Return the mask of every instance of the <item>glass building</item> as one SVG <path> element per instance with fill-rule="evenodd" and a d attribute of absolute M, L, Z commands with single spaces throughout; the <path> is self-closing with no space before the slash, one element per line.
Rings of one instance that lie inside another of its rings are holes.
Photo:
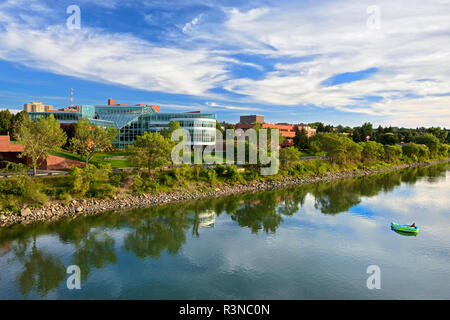
<path fill-rule="evenodd" d="M 113 144 L 115 148 L 123 149 L 128 145 L 133 143 L 137 136 L 143 135 L 144 132 L 157 132 L 167 127 L 170 122 L 179 122 L 181 127 L 190 133 L 190 140 L 186 144 L 193 145 L 201 145 L 206 146 L 215 144 L 216 114 L 194 113 L 159 113 L 159 106 L 141 105 L 115 105 L 93 106 L 86 105 L 72 109 L 43 112 L 30 112 L 29 115 L 31 120 L 35 121 L 40 118 L 49 116 L 51 113 L 61 123 L 66 124 L 75 123 L 82 118 L 87 118 L 92 123 L 105 127 L 114 127 L 119 131 L 119 135 Z"/>

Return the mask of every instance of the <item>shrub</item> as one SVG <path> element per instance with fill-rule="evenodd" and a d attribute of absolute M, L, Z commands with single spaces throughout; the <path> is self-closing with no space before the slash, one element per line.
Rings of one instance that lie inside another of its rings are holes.
<path fill-rule="evenodd" d="M 38 205 L 42 205 L 46 203 L 48 199 L 46 195 L 40 190 L 42 190 L 42 186 L 36 183 L 33 184 L 33 185 L 26 189 L 26 192 L 25 197 L 26 201 L 32 204 Z"/>
<path fill-rule="evenodd" d="M 199 180 L 200 178 L 201 172 L 202 174 L 202 169 L 203 169 L 202 165 L 198 164 L 196 164 L 195 166 L 194 164 L 193 170 L 194 176 L 196 180 Z"/>
<path fill-rule="evenodd" d="M 419 152 L 419 147 L 417 144 L 413 143 L 407 143 L 402 146 L 402 153 L 405 160 L 411 160 L 416 161 L 418 160 Z"/>
<path fill-rule="evenodd" d="M 361 157 L 362 147 L 350 139 L 342 135 L 335 133 L 319 133 L 311 139 L 311 145 L 313 149 L 316 153 L 320 150 L 326 152 L 327 156 L 335 163 L 342 164 L 349 162 L 359 161 Z"/>
<path fill-rule="evenodd" d="M 430 158 L 430 153 L 429 148 L 425 145 L 419 145 L 419 150 L 418 159 L 421 161 L 425 161 Z"/>
<path fill-rule="evenodd" d="M 61 200 L 67 203 L 67 201 L 68 203 L 70 199 L 70 195 L 64 192 L 65 193 L 60 193 L 58 196 L 58 200 Z"/>
<path fill-rule="evenodd" d="M 399 141 L 399 140 L 398 136 L 393 133 L 389 132 L 388 133 L 384 133 L 380 135 L 379 139 L 378 139 L 381 144 L 386 145 L 394 145 L 398 143 Z"/>
<path fill-rule="evenodd" d="M 297 148 L 293 147 L 290 147 L 286 148 L 282 148 L 279 153 L 279 156 L 282 169 L 286 169 L 288 170 L 293 168 L 300 159 L 301 153 Z"/>
<path fill-rule="evenodd" d="M 379 160 L 383 159 L 384 155 L 384 149 L 383 144 L 372 141 L 366 141 L 368 142 L 363 142 L 359 144 L 362 146 L 361 157 L 362 161 L 366 164 L 372 164 L 378 161 Z"/>
<path fill-rule="evenodd" d="M 216 170 L 212 169 L 210 169 L 207 174 L 208 176 L 208 180 L 211 185 L 215 185 L 217 182 L 217 175 Z"/>
<path fill-rule="evenodd" d="M 135 176 L 133 179 L 133 184 L 132 182 L 131 189 L 133 193 L 136 193 L 141 194 L 145 191 L 145 187 L 143 179 L 139 176 Z"/>
<path fill-rule="evenodd" d="M 224 165 L 220 164 L 217 164 L 217 165 L 214 169 L 219 177 L 224 177 L 225 175 L 225 173 L 227 169 Z"/>
<path fill-rule="evenodd" d="M 8 178 L 10 179 L 0 180 L 0 192 L 1 194 L 10 195 L 21 196 L 25 195 L 26 191 L 25 183 L 22 179 L 14 178 Z"/>
<path fill-rule="evenodd" d="M 445 144 L 440 144 L 438 150 L 438 155 L 443 158 L 448 158 L 449 154 L 448 155 L 449 147 L 449 146 Z"/>
<path fill-rule="evenodd" d="M 159 183 L 162 185 L 171 186 L 174 184 L 176 176 L 175 178 L 173 175 L 175 173 L 169 172 L 163 172 L 159 177 Z"/>
<path fill-rule="evenodd" d="M 295 172 L 300 175 L 305 173 L 307 169 L 306 168 L 304 163 L 305 163 L 304 161 L 300 161 L 295 167 L 294 172 Z"/>
<path fill-rule="evenodd" d="M 259 179 L 259 173 L 255 171 L 250 169 L 246 169 L 243 175 L 242 176 L 244 180 L 249 181 L 254 181 Z"/>
<path fill-rule="evenodd" d="M 437 155 L 439 148 L 440 140 L 433 135 L 434 134 L 428 133 L 423 134 L 423 135 L 416 137 L 414 142 L 420 145 L 424 145 L 428 147 L 429 153 L 433 156 Z M 421 152 L 426 153 L 424 149 L 423 151 Z"/>
<path fill-rule="evenodd" d="M 16 176 L 8 179 L 0 180 L 0 203 L 2 207 L 8 209 L 13 210 L 17 206 L 22 203 L 26 203 L 34 205 L 41 205 L 46 203 L 48 199 L 43 191 L 44 189 L 43 185 L 31 179 L 28 175 L 23 175 L 19 174 Z"/>
<path fill-rule="evenodd" d="M 117 192 L 117 188 L 110 183 L 109 177 L 112 171 L 110 165 L 101 166 L 98 168 L 94 165 L 89 165 L 83 168 L 78 168 L 74 167 L 72 170 L 72 177 L 73 191 L 78 194 L 82 196 L 97 197 L 112 197 Z"/>
<path fill-rule="evenodd" d="M 20 211 L 18 207 L 19 203 L 19 198 L 18 198 L 15 196 L 10 194 L 6 195 L 5 194 L 1 194 L 0 197 L 0 205 L 3 210 L 8 211 L 14 214 L 16 214 Z"/>
<path fill-rule="evenodd" d="M 384 160 L 388 162 L 396 162 L 400 160 L 402 156 L 402 149 L 400 146 L 386 145 L 384 147 Z"/>
<path fill-rule="evenodd" d="M 115 186 L 118 187 L 122 184 L 121 183 L 125 182 L 128 177 L 132 174 L 130 171 L 121 171 L 117 172 L 113 172 L 110 177 L 110 183 Z"/>
<path fill-rule="evenodd" d="M 242 180 L 241 179 L 241 178 L 237 167 L 229 164 L 229 165 L 226 166 L 226 169 L 225 176 L 228 182 L 235 183 Z"/>

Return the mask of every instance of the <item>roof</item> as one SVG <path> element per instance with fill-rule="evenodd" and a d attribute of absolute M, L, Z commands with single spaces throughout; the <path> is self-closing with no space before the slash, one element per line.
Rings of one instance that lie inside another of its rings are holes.
<path fill-rule="evenodd" d="M 23 152 L 25 147 L 23 145 L 13 144 L 10 143 L 10 137 L 8 136 L 0 136 L 0 152 Z"/>

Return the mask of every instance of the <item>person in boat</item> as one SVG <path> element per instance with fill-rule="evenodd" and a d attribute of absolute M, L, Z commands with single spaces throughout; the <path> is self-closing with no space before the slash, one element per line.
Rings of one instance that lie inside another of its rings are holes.
<path fill-rule="evenodd" d="M 416 227 L 415 222 L 410 226 L 414 228 Z"/>

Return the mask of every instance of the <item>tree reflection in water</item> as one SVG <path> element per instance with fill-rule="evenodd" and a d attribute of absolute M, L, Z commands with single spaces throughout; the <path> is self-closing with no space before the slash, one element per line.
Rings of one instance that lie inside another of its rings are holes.
<path fill-rule="evenodd" d="M 143 259 L 159 259 L 162 253 L 177 254 L 185 243 L 188 229 L 193 237 L 200 237 L 201 218 L 207 213 L 215 218 L 225 214 L 242 227 L 249 228 L 254 235 L 260 232 L 275 233 L 285 217 L 291 216 L 301 209 L 308 194 L 314 197 L 315 208 L 324 214 L 337 214 L 345 212 L 361 202 L 361 197 L 372 197 L 382 192 L 391 191 L 402 183 L 412 184 L 423 178 L 433 184 L 445 179 L 447 164 L 435 166 L 412 168 L 397 172 L 384 173 L 355 179 L 299 186 L 294 188 L 231 196 L 224 198 L 211 199 L 129 211 L 113 212 L 95 216 L 77 218 L 72 221 L 68 219 L 53 223 L 10 227 L 0 232 L 0 247 L 3 255 L 13 254 L 13 261 L 18 261 L 22 266 L 16 278 L 19 290 L 24 297 L 34 290 L 43 298 L 64 281 L 66 276 L 66 267 L 59 256 L 49 253 L 47 249 L 39 247 L 39 236 L 55 236 L 63 244 L 71 244 L 74 248 L 69 263 L 80 266 L 83 280 L 87 280 L 93 268 L 101 269 L 108 264 L 118 264 L 117 246 Z M 113 230 L 120 230 L 123 237 L 123 243 L 116 244 L 116 240 L 111 235 Z"/>
<path fill-rule="evenodd" d="M 60 282 L 64 279 L 66 270 L 59 257 L 58 257 L 38 248 L 36 241 L 36 237 L 34 234 L 32 241 L 22 239 L 15 242 L 12 247 L 15 257 L 22 265 L 23 269 L 18 275 L 16 279 L 21 294 L 25 297 L 34 289 L 38 293 L 40 297 L 45 297 L 52 290 L 57 287 Z M 31 244 L 31 248 L 29 248 L 30 242 Z"/>

